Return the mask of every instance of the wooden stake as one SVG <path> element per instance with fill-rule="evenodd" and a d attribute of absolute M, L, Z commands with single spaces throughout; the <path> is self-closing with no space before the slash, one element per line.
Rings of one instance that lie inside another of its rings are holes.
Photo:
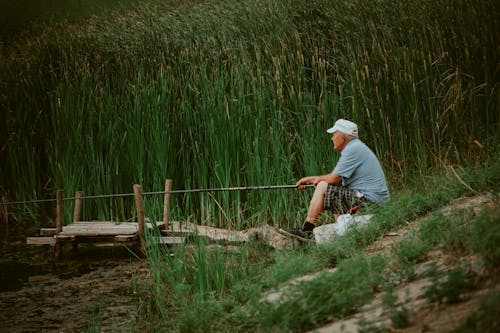
<path fill-rule="evenodd" d="M 58 234 L 62 231 L 63 223 L 63 190 L 57 190 L 56 193 L 56 234 Z"/>
<path fill-rule="evenodd" d="M 164 197 L 163 214 L 164 227 L 162 228 L 168 230 L 169 228 L 169 211 L 168 206 L 170 197 L 170 193 L 165 193 Z M 172 188 L 172 180 L 170 179 L 166 179 L 165 184 L 165 192 L 170 192 Z"/>
<path fill-rule="evenodd" d="M 3 211 L 1 215 L 3 215 L 5 219 L 5 231 L 3 245 L 3 250 L 6 251 L 8 250 L 9 246 L 9 215 L 7 205 L 2 205 Z M 6 202 L 5 198 L 2 198 L 2 202 Z"/>
<path fill-rule="evenodd" d="M 144 242 L 145 242 L 144 223 L 144 211 L 142 197 L 142 186 L 135 183 L 134 188 L 134 194 L 136 206 L 137 219 L 138 227 L 138 233 L 140 244 L 140 250 L 144 255 L 145 251 L 145 247 Z"/>
<path fill-rule="evenodd" d="M 84 194 L 80 191 L 77 191 L 75 194 L 76 199 L 75 202 L 74 210 L 73 221 L 76 222 L 81 221 L 82 217 L 82 194 Z"/>
<path fill-rule="evenodd" d="M 75 194 L 75 198 L 76 196 L 75 202 L 73 218 L 73 222 L 76 222 L 81 221 L 82 217 L 82 200 L 83 192 L 81 191 L 76 191 Z M 75 240 L 73 243 L 73 251 L 76 251 L 78 248 L 78 242 Z"/>
<path fill-rule="evenodd" d="M 57 190 L 56 193 L 56 235 L 57 235 L 62 231 L 63 223 L 63 190 Z M 57 237 L 54 249 L 54 254 L 56 258 L 60 257 L 61 248 L 61 244 L 57 241 Z"/>

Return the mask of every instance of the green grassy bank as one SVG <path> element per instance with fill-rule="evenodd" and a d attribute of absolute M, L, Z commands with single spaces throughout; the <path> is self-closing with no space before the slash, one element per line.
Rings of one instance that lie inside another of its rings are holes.
<path fill-rule="evenodd" d="M 363 332 L 384 332 L 409 326 L 414 309 L 402 299 L 394 298 L 393 289 L 419 279 L 431 278 L 420 299 L 436 306 L 458 303 L 468 299 L 468 292 L 482 288 L 487 289 L 475 314 L 460 326 L 458 332 L 495 332 L 499 327 L 498 320 L 493 319 L 498 315 L 498 267 L 500 256 L 497 245 L 500 240 L 498 193 L 500 159 L 496 159 L 478 170 L 465 170 L 459 173 L 449 170 L 439 177 L 429 177 L 421 183 L 425 186 L 399 191 L 388 207 L 376 210 L 374 220 L 364 227 L 350 229 L 347 234 L 323 245 L 305 245 L 280 251 L 270 249 L 267 243 L 257 241 L 240 246 L 236 252 L 227 247 L 212 248 L 202 241 L 169 249 L 153 246 L 149 248 L 147 255 L 151 270 L 151 277 L 140 299 L 137 316 L 130 326 L 135 330 L 181 332 L 303 332 L 319 328 L 328 323 L 354 314 L 378 293 L 384 293 L 382 307 L 390 314 L 391 322 L 386 328 L 365 326 Z M 396 230 L 419 218 L 421 222 L 402 239 L 386 248 L 384 253 L 370 255 L 362 250 L 387 232 Z M 489 195 L 491 201 L 479 210 L 457 208 L 447 216 L 438 210 L 457 197 L 471 196 L 479 194 Z M 264 295 L 279 288 L 284 282 L 312 273 L 320 274 L 316 279 L 304 280 L 296 288 L 290 287 L 279 302 L 264 301 Z M 445 267 L 438 268 L 436 256 L 425 259 L 432 250 L 447 258 Z M 472 270 L 462 258 L 475 258 Z M 425 271 L 416 267 L 424 261 L 428 261 Z"/>
<path fill-rule="evenodd" d="M 0 45 L 0 138 L 1 142 L 0 191 L 7 201 L 53 197 L 55 189 L 64 188 L 66 197 L 81 189 L 87 194 L 130 193 L 135 182 L 143 185 L 145 191 L 162 191 L 165 178 L 174 179 L 174 189 L 249 185 L 292 184 L 302 175 L 330 172 L 336 158 L 325 130 L 340 116 L 358 122 L 362 137 L 380 157 L 392 188 L 402 188 L 411 179 L 422 177 L 449 164 L 472 165 L 485 161 L 498 146 L 499 98 L 498 88 L 499 26 L 495 1 L 349 1 L 303 0 L 207 1 L 130 1 L 117 8 L 109 2 L 95 0 L 86 7 L 99 9 L 78 17 L 73 11 L 47 19 Z M 290 191 L 186 195 L 172 197 L 172 216 L 179 219 L 191 215 L 203 223 L 241 228 L 264 222 L 293 224 L 300 220 L 308 196 Z M 86 201 L 84 219 L 128 219 L 134 216 L 133 201 L 123 199 Z M 52 214 L 51 206 L 39 204 L 13 208 L 36 217 Z M 161 218 L 161 196 L 146 200 L 146 213 L 153 218 Z"/>

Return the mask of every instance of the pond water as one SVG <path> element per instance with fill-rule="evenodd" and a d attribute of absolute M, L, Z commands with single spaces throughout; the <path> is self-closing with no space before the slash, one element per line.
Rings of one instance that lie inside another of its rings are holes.
<path fill-rule="evenodd" d="M 54 258 L 52 247 L 48 245 L 38 246 L 29 246 L 21 239 L 4 241 L 0 259 L 0 332 L 29 332 L 52 331 L 57 332 L 84 331 L 93 326 L 99 327 L 98 331 L 133 331 L 133 324 L 141 298 L 137 281 L 143 281 L 148 278 L 149 272 L 146 260 L 137 259 L 126 247 L 102 248 L 81 244 L 75 252 L 69 245 L 63 247 L 62 256 L 58 259 Z"/>

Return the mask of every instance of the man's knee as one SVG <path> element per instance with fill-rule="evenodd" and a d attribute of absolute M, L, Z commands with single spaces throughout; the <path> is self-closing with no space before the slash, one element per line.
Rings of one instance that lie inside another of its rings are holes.
<path fill-rule="evenodd" d="M 324 195 L 327 191 L 328 187 L 329 184 L 323 180 L 316 185 L 315 191 L 320 193 Z"/>

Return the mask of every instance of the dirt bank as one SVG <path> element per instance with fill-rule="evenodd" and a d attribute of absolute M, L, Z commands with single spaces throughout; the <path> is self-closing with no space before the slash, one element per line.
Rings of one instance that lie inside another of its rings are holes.
<path fill-rule="evenodd" d="M 415 275 L 420 277 L 408 282 L 399 284 L 394 291 L 396 302 L 394 309 L 388 309 L 383 303 L 384 292 L 375 293 L 373 301 L 366 305 L 353 315 L 333 322 L 312 332 L 319 333 L 328 333 L 383 332 L 416 333 L 425 332 L 434 333 L 452 332 L 458 329 L 477 312 L 480 301 L 485 294 L 496 291 L 495 296 L 500 295 L 499 276 L 484 269 L 481 259 L 476 256 L 469 255 L 463 256 L 451 255 L 438 250 L 433 250 L 427 254 L 424 260 L 415 266 Z M 424 273 L 431 265 L 435 265 L 442 275 L 457 267 L 461 267 L 471 274 L 476 277 L 474 288 L 463 295 L 463 301 L 452 304 L 445 304 L 428 301 L 425 296 L 426 288 L 434 283 L 431 278 L 425 277 Z M 410 222 L 398 229 L 381 237 L 364 250 L 368 255 L 372 255 L 390 251 L 403 239 L 418 228 L 423 218 Z M 456 199 L 438 211 L 445 215 L 460 209 L 474 210 L 477 214 L 485 207 L 494 208 L 494 203 L 490 197 L 482 196 Z M 395 327 L 395 320 L 394 313 L 404 313 L 408 322 L 401 327 Z M 500 299 L 496 299 L 496 303 L 500 304 Z M 500 322 L 495 325 L 500 326 Z"/>

